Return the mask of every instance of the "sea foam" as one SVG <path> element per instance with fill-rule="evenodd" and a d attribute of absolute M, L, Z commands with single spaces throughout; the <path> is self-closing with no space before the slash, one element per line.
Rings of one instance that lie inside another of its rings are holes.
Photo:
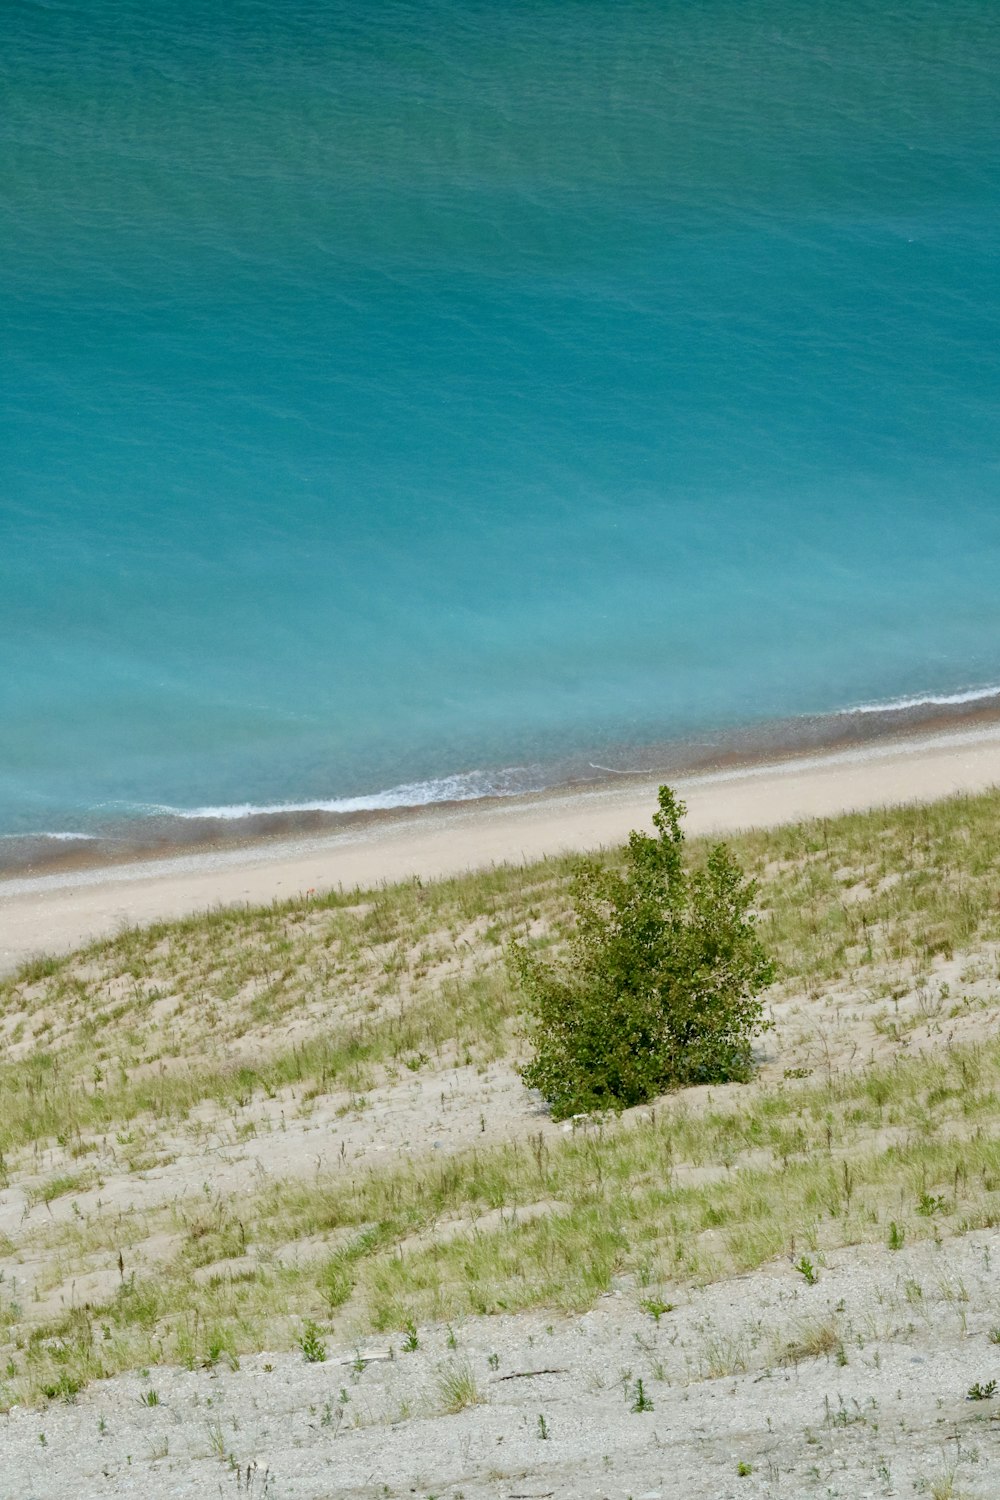
<path fill-rule="evenodd" d="M 186 820 L 234 821 L 249 818 L 305 813 L 348 814 L 427 806 L 433 804 L 515 796 L 545 787 L 545 777 L 540 768 L 512 767 L 496 772 L 476 771 L 399 785 L 380 791 L 350 797 L 261 803 L 223 804 L 186 808 L 160 804 L 146 806 L 144 812 Z"/>
<path fill-rule="evenodd" d="M 926 692 L 849 706 L 836 711 L 839 717 L 857 714 L 886 714 L 935 707 L 960 706 L 976 702 L 1000 699 L 1000 684 L 987 686 L 962 688 L 950 693 Z"/>

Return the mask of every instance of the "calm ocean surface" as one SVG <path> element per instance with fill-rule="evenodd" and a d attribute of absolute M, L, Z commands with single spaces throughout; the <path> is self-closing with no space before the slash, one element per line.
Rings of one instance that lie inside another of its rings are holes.
<path fill-rule="evenodd" d="M 555 762 L 627 764 L 637 748 L 855 704 L 1000 684 L 1000 9 L 994 0 L 807 5 L 795 0 L 425 0 L 6 0 L 0 71 L 0 834 L 93 829 L 150 810 L 366 800 L 402 784 L 401 802 L 544 781 Z"/>

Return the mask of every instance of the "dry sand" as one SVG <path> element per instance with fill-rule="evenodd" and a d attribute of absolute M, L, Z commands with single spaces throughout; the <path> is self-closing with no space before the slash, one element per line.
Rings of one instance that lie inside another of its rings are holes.
<path fill-rule="evenodd" d="M 337 835 L 74 872 L 0 881 L 0 971 L 37 953 L 68 950 L 127 925 L 181 916 L 214 905 L 269 902 L 313 889 L 375 885 L 414 876 L 430 878 L 493 863 L 524 861 L 563 851 L 579 851 L 620 842 L 632 827 L 647 826 L 655 801 L 657 781 L 626 778 L 621 784 L 436 810 Z M 676 785 L 688 803 L 687 830 L 692 834 L 775 824 L 904 801 L 934 799 L 956 792 L 975 792 L 1000 783 L 1000 725 L 992 724 L 854 749 L 678 779 Z"/>
<path fill-rule="evenodd" d="M 354 1348 L 329 1340 L 326 1361 L 307 1365 L 299 1353 L 246 1358 L 238 1371 L 154 1370 L 97 1384 L 68 1404 L 0 1416 L 0 1500 L 249 1496 L 265 1500 L 355 1500 L 415 1496 L 422 1500 L 790 1500 L 922 1495 L 939 1500 L 989 1500 L 1000 1493 L 997 1399 L 968 1400 L 970 1386 L 986 1386 L 1000 1374 L 1000 1352 L 990 1337 L 999 1317 L 994 1266 L 1000 1256 L 1000 1232 L 987 1230 L 937 1245 L 928 1241 L 892 1255 L 877 1246 L 831 1253 L 810 1287 L 786 1260 L 732 1281 L 677 1292 L 678 1305 L 655 1321 L 627 1293 L 610 1293 L 583 1317 L 524 1315 L 421 1328 L 416 1352 L 376 1339 Z M 452 1415 L 444 1412 L 446 1377 L 455 1370 L 472 1376 L 481 1403 Z M 639 1379 L 651 1409 L 635 1411 Z"/>

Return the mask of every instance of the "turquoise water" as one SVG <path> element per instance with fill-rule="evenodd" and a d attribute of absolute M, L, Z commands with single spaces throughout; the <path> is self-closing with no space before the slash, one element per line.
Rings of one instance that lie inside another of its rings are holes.
<path fill-rule="evenodd" d="M 905 5 L 585 0 L 419 3 L 301 0 L 8 0 L 0 60 L 0 328 L 0 833 L 85 829 L 148 810 L 368 800 L 403 784 L 402 801 L 543 781 L 556 761 L 626 763 L 634 748 L 899 696 L 944 695 L 1000 682 L 1000 13 L 993 0 L 913 0 Z"/>

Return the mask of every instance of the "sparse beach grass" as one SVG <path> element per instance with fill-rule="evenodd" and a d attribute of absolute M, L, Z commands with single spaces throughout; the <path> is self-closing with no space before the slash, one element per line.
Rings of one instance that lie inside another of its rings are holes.
<path fill-rule="evenodd" d="M 68 1286 L 94 1256 L 112 1257 L 131 1234 L 136 1244 L 167 1233 L 174 1252 L 151 1272 L 124 1271 L 113 1295 L 39 1323 L 0 1282 L 0 1314 L 13 1345 L 1 1390 L 7 1402 L 79 1385 L 102 1374 L 158 1363 L 211 1364 L 254 1349 L 294 1344 L 294 1319 L 399 1336 L 415 1323 L 546 1307 L 578 1313 L 615 1285 L 625 1285 L 640 1302 L 653 1289 L 744 1273 L 778 1257 L 808 1260 L 812 1280 L 821 1280 L 824 1253 L 850 1243 L 903 1244 L 1000 1223 L 1000 1146 L 993 1129 L 1000 1111 L 1000 1044 L 915 1058 L 814 1086 L 794 1084 L 748 1096 L 746 1103 L 692 1112 L 679 1103 L 547 1143 L 529 1140 L 446 1159 L 414 1160 L 389 1169 L 279 1181 L 244 1199 L 203 1193 L 145 1215 L 125 1231 L 119 1215 L 97 1211 L 26 1235 L 22 1249 L 48 1257 L 60 1285 Z M 285 1246 L 326 1240 L 336 1248 L 289 1265 L 277 1253 Z"/>
<path fill-rule="evenodd" d="M 749 833 L 728 841 L 759 881 L 763 933 L 782 970 L 769 998 L 775 1021 L 759 1082 L 677 1096 L 626 1116 L 556 1130 L 524 1096 L 498 1138 L 489 1131 L 495 1070 L 515 1086 L 519 1003 L 502 960 L 511 937 L 557 948 L 568 930 L 570 858 L 436 882 L 308 898 L 260 909 L 237 908 L 125 933 L 61 960 L 40 959 L 0 984 L 0 1168 L 10 1210 L 0 1225 L 0 1404 L 69 1396 L 98 1376 L 159 1363 L 213 1365 L 257 1350 L 295 1347 L 304 1323 L 345 1336 L 377 1331 L 401 1344 L 407 1325 L 545 1307 L 579 1312 L 610 1289 L 664 1307 L 674 1287 L 748 1271 L 783 1256 L 822 1283 L 825 1254 L 845 1244 L 911 1245 L 1000 1221 L 1000 1043 L 996 1043 L 1000 793 Z M 462 1068 L 474 1081 L 457 1129 L 438 1152 L 419 1113 L 404 1150 L 320 1158 L 312 1139 L 345 1140 L 367 1111 L 445 1096 Z M 837 1329 L 820 1320 L 778 1357 L 793 1360 L 836 1348 Z M 232 1185 L 220 1165 L 277 1143 L 286 1154 Z"/>

